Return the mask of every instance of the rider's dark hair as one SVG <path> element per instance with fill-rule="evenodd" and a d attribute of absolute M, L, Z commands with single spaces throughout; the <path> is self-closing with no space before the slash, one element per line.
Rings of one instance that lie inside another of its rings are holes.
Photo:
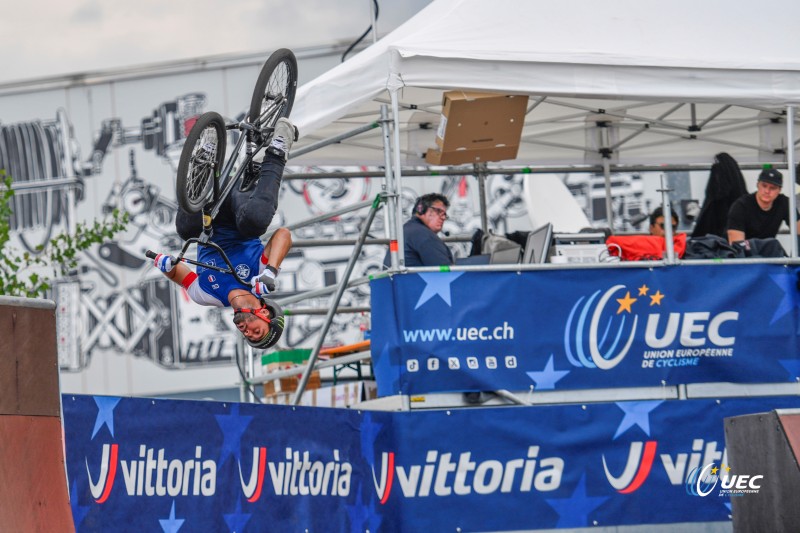
<path fill-rule="evenodd" d="M 425 213 L 431 207 L 434 202 L 438 201 L 442 202 L 445 207 L 449 207 L 450 204 L 448 199 L 444 195 L 437 193 L 428 193 L 417 198 L 413 210 L 414 214 L 421 215 Z"/>

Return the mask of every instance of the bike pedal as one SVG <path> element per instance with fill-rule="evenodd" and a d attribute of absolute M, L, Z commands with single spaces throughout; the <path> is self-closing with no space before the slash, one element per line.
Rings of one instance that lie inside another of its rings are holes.
<path fill-rule="evenodd" d="M 252 189 L 257 183 L 259 179 L 260 173 L 261 164 L 254 161 L 251 163 L 253 167 L 251 171 L 246 171 L 243 176 L 242 181 L 239 188 L 240 192 L 246 192 Z"/>

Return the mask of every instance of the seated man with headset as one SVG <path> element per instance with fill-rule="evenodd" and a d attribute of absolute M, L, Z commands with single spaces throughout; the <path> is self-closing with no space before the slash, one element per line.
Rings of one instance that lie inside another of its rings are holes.
<path fill-rule="evenodd" d="M 403 227 L 405 266 L 410 267 L 452 265 L 454 261 L 452 253 L 438 235 L 447 219 L 447 209 L 450 203 L 445 196 L 437 193 L 429 193 L 418 198 L 415 203 L 412 217 Z M 383 263 L 386 267 L 391 266 L 390 253 L 388 250 Z"/>

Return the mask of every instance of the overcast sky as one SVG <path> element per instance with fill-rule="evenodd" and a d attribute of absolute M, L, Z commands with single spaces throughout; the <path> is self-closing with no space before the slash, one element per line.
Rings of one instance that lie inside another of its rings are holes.
<path fill-rule="evenodd" d="M 281 47 L 296 48 L 351 40 L 361 34 L 370 25 L 370 0 L 31 0 L 0 0 L 0 83 L 220 54 L 266 51 Z M 383 35 L 415 14 L 432 0 L 379 0 L 378 32 Z"/>

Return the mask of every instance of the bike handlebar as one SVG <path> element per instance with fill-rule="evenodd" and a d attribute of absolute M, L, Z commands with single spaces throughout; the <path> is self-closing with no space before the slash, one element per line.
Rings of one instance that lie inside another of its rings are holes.
<path fill-rule="evenodd" d="M 232 275 L 235 280 L 243 286 L 249 288 L 250 284 L 247 280 L 241 279 L 222 248 L 210 241 L 204 242 L 197 238 L 191 238 L 186 241 L 180 254 L 175 258 L 178 262 L 182 262 L 227 274 Z M 188 247 L 195 242 L 199 246 L 208 246 L 214 248 L 220 255 L 228 267 L 224 268 L 218 266 L 199 262 L 191 259 L 185 258 L 184 255 Z M 155 259 L 158 254 L 150 250 L 146 250 L 145 256 L 150 259 Z"/>

